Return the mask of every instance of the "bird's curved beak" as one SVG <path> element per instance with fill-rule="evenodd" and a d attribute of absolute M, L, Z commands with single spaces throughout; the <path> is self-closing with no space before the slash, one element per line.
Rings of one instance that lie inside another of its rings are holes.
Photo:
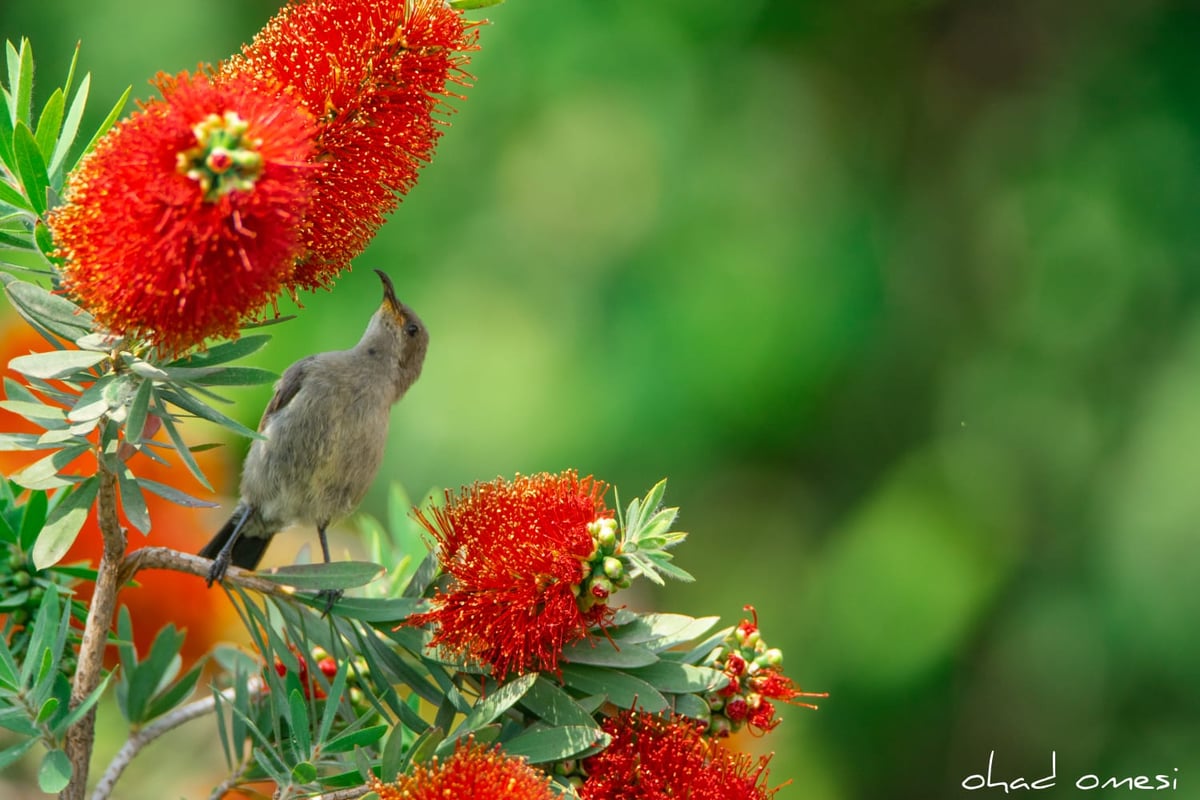
<path fill-rule="evenodd" d="M 393 284 L 389 276 L 379 269 L 374 269 L 383 284 L 384 295 L 383 298 L 383 304 L 397 319 L 402 324 L 405 320 L 404 307 L 396 297 Z"/>

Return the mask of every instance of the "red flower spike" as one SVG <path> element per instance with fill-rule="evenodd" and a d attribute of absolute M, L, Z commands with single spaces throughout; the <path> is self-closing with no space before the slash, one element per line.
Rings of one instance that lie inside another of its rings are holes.
<path fill-rule="evenodd" d="M 105 135 L 70 178 L 65 202 L 49 219 L 64 264 L 65 288 L 110 331 L 147 338 L 167 353 L 182 352 L 212 336 L 232 336 L 274 298 L 291 275 L 302 246 L 302 222 L 313 196 L 313 179 L 320 170 L 311 165 L 313 125 L 309 115 L 278 90 L 243 76 L 216 83 L 204 74 L 157 78 L 162 98 L 151 101 Z"/>
<path fill-rule="evenodd" d="M 405 624 L 436 626 L 432 644 L 491 666 L 496 677 L 536 670 L 556 670 L 564 646 L 586 636 L 588 627 L 607 624 L 613 612 L 605 605 L 592 605 L 585 613 L 579 603 L 580 564 L 590 558 L 595 545 L 587 526 L 599 518 L 612 516 L 601 500 L 608 486 L 589 477 L 580 479 L 573 470 L 557 475 L 543 474 L 475 485 L 456 496 L 447 491 L 447 505 L 433 510 L 431 519 L 419 511 L 416 519 L 435 537 L 443 570 L 453 578 L 451 586 L 436 597 L 432 611 L 410 617 Z"/>
<path fill-rule="evenodd" d="M 240 54 L 222 66 L 222 74 L 249 74 L 291 87 L 297 97 L 320 122 L 316 158 L 329 167 L 318 178 L 318 198 L 305 233 L 305 252 L 290 285 L 306 288 L 325 287 L 361 251 L 399 201 L 395 193 L 405 194 L 414 184 L 420 167 L 431 159 L 440 131 L 438 115 L 447 112 L 448 83 L 467 84 L 466 52 L 477 49 L 475 25 L 442 0 L 308 0 L 285 6 Z"/>
<path fill-rule="evenodd" d="M 498 746 L 491 749 L 476 745 L 472 738 L 464 744 L 461 740 L 456 744 L 455 753 L 443 763 L 434 758 L 428 766 L 418 764 L 411 774 L 401 776 L 393 783 L 385 784 L 372 774 L 369 787 L 383 800 L 443 800 L 447 798 L 470 798 L 474 800 L 556 800 L 560 796 L 551 790 L 549 776 L 527 765 L 523 759 L 504 755 Z"/>
<path fill-rule="evenodd" d="M 755 759 L 747 754 L 729 751 L 714 740 L 703 737 L 698 723 L 683 717 L 666 718 L 641 712 L 626 711 L 603 722 L 603 729 L 614 738 L 606 749 L 584 761 L 587 777 L 578 793 L 583 800 L 665 800 L 679 798 L 694 800 L 762 800 L 773 797 L 777 790 L 765 787 L 767 758 Z"/>

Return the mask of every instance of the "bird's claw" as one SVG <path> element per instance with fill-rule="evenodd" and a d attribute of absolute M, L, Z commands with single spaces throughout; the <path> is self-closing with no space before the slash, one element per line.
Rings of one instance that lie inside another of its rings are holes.
<path fill-rule="evenodd" d="M 325 603 L 321 616 L 326 618 L 337 601 L 341 599 L 344 594 L 344 590 L 338 589 L 324 589 L 317 592 L 317 598 L 324 599 Z"/>

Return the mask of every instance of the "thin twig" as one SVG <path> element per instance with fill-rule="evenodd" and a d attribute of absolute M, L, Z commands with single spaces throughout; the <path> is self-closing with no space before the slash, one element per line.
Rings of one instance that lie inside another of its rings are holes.
<path fill-rule="evenodd" d="M 76 707 L 89 697 L 99 684 L 103 666 L 103 657 L 115 611 L 117 593 L 121 585 L 120 574 L 127 544 L 126 535 L 117 517 L 116 476 L 106 469 L 101 463 L 97 511 L 103 546 L 98 572 L 81 643 L 71 695 L 71 708 Z M 72 766 L 70 782 L 61 795 L 62 800 L 84 800 L 89 764 L 95 737 L 95 711 L 94 707 L 68 730 L 65 749 Z"/>
<path fill-rule="evenodd" d="M 132 579 L 136 573 L 144 569 L 164 569 L 206 577 L 213 563 L 208 559 L 163 547 L 146 547 L 134 551 L 126 556 L 121 567 L 120 576 L 122 585 Z M 230 566 L 223 580 L 260 593 L 289 598 L 294 596 L 293 590 L 280 584 L 257 576 L 252 571 Z"/>
<path fill-rule="evenodd" d="M 211 695 L 175 709 L 132 734 L 113 759 L 91 795 L 91 800 L 107 800 L 120 776 L 136 755 L 148 744 L 164 734 L 188 721 L 212 712 L 216 702 L 216 695 Z M 228 701 L 234 697 L 234 688 L 229 688 L 220 693 Z"/>

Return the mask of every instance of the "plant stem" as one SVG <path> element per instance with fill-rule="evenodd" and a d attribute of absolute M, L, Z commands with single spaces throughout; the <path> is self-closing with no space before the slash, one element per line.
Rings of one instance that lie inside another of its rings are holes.
<path fill-rule="evenodd" d="M 207 576 L 212 563 L 209 559 L 163 547 L 145 547 L 134 551 L 125 558 L 120 571 L 120 580 L 122 584 L 132 579 L 136 573 L 144 569 L 163 569 L 200 576 Z M 279 597 L 293 597 L 294 591 L 280 584 L 257 576 L 251 571 L 231 566 L 224 577 L 223 582 L 238 585 L 250 590 Z"/>
<path fill-rule="evenodd" d="M 91 795 L 91 800 L 107 800 L 120 776 L 136 755 L 148 744 L 164 734 L 188 721 L 212 712 L 216 704 L 215 696 L 210 696 L 177 708 L 148 725 L 133 733 L 113 759 Z M 221 692 L 226 700 L 232 700 L 235 691 L 231 688 Z"/>
<path fill-rule="evenodd" d="M 121 570 L 127 544 L 126 535 L 117 517 L 116 477 L 101 463 L 97 511 L 103 546 L 98 572 L 82 639 L 71 695 L 71 708 L 76 707 L 92 694 L 99 683 L 103 666 L 103 657 L 115 611 L 117 593 L 121 584 Z M 95 712 L 94 708 L 68 730 L 65 751 L 73 767 L 70 782 L 60 797 L 64 800 L 84 800 L 89 764 L 94 744 L 95 730 Z"/>

